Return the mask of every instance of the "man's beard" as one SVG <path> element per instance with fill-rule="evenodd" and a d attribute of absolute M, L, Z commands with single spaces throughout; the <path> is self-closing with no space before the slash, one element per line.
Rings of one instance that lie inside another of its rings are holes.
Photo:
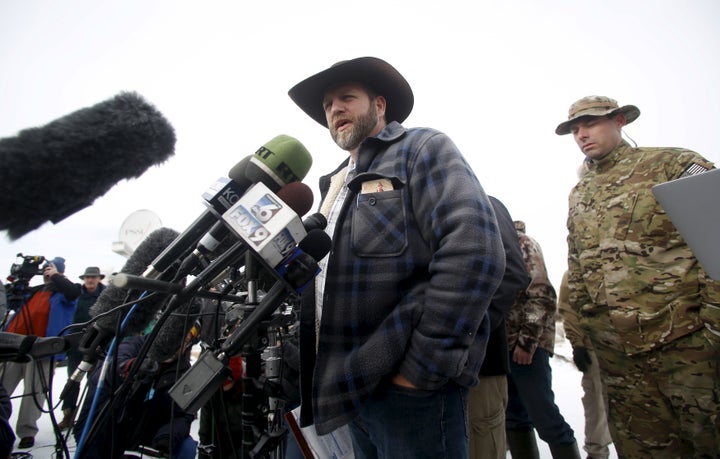
<path fill-rule="evenodd" d="M 338 132 L 333 126 L 330 130 L 331 135 L 336 144 L 345 151 L 351 151 L 357 148 L 364 139 L 368 137 L 377 125 L 378 119 L 376 111 L 371 106 L 365 114 L 357 118 L 350 127 L 342 132 Z"/>

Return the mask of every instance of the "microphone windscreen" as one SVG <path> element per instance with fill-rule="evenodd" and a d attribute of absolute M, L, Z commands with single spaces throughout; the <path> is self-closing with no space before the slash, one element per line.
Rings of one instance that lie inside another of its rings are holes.
<path fill-rule="evenodd" d="M 155 107 L 134 92 L 122 92 L 111 99 L 79 110 L 39 127 L 22 130 L 14 137 L 0 139 L 0 216 L 0 230 L 7 230 L 10 239 L 16 239 L 50 221 L 56 223 L 90 205 L 122 179 L 137 178 L 151 166 L 162 163 L 174 154 L 175 130 Z"/>
<path fill-rule="evenodd" d="M 194 298 L 179 306 L 166 320 L 157 334 L 148 352 L 148 357 L 155 362 L 162 362 L 174 356 L 180 348 L 187 334 L 200 316 L 202 308 L 202 300 L 198 298 Z"/>
<path fill-rule="evenodd" d="M 178 235 L 177 231 L 167 228 L 159 228 L 148 235 L 139 245 L 126 262 L 120 272 L 140 276 L 152 261 L 168 246 L 173 242 Z M 130 334 L 142 331 L 152 320 L 162 301 L 166 296 L 158 294 L 140 304 L 128 321 L 126 332 Z M 129 292 L 128 289 L 118 287 L 110 283 L 99 296 L 95 303 L 90 309 L 90 317 L 96 317 L 111 310 L 124 303 Z M 131 306 L 127 306 L 98 319 L 96 323 L 99 327 L 108 331 L 114 331 L 118 320 Z"/>
<path fill-rule="evenodd" d="M 307 233 L 314 229 L 318 229 L 323 230 L 327 227 L 327 219 L 323 214 L 318 212 L 318 213 L 313 214 L 303 220 L 303 224 Z"/>
<path fill-rule="evenodd" d="M 307 234 L 298 244 L 298 247 L 304 252 L 311 256 L 317 261 L 319 261 L 327 255 L 331 248 L 331 240 L 325 231 L 318 229 L 312 229 Z"/>
<path fill-rule="evenodd" d="M 301 182 L 290 182 L 277 191 L 277 196 L 291 208 L 292 208 L 299 217 L 305 214 L 312 208 L 314 198 L 312 191 L 308 186 Z"/>
<path fill-rule="evenodd" d="M 285 135 L 278 135 L 258 149 L 252 157 L 247 167 L 246 176 L 254 183 L 262 182 L 274 192 L 278 191 L 283 185 L 302 180 L 309 170 L 312 164 L 312 157 L 303 144 L 293 137 Z"/>
<path fill-rule="evenodd" d="M 252 156 L 247 156 L 244 158 L 229 170 L 228 177 L 229 178 L 239 185 L 242 189 L 246 190 L 255 183 L 247 177 L 246 172 Z"/>

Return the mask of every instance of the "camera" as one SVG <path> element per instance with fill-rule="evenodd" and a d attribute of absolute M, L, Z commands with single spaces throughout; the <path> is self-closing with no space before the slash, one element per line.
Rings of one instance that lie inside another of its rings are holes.
<path fill-rule="evenodd" d="M 23 260 L 19 263 L 12 263 L 10 270 L 10 274 L 6 279 L 10 282 L 5 285 L 5 289 L 8 311 L 17 311 L 21 305 L 25 302 L 29 293 L 29 280 L 36 275 L 42 275 L 42 271 L 44 267 L 39 266 L 46 261 L 46 257 L 36 255 L 28 256 L 18 253 L 17 257 Z M 0 316 L 0 322 L 4 322 L 4 318 Z"/>
<path fill-rule="evenodd" d="M 11 282 L 26 280 L 28 280 L 36 275 L 42 275 L 43 268 L 40 268 L 40 264 L 46 260 L 45 256 L 31 255 L 26 256 L 21 253 L 17 253 L 17 258 L 22 258 L 22 263 L 12 263 L 10 270 L 10 275 L 7 279 Z"/>

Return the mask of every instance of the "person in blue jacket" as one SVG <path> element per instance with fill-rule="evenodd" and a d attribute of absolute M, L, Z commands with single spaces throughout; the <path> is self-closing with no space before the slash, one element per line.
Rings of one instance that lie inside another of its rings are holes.
<path fill-rule="evenodd" d="M 43 284 L 28 288 L 27 298 L 9 320 L 5 331 L 24 335 L 43 337 L 57 336 L 72 322 L 75 309 L 75 299 L 80 295 L 80 286 L 65 277 L 65 258 L 56 257 L 43 266 Z M 37 422 L 41 415 L 50 374 L 54 371 L 52 358 L 46 358 L 27 362 L 3 362 L 0 366 L 0 382 L 11 395 L 21 381 L 24 381 L 24 391 L 20 406 L 15 432 L 20 439 L 17 447 L 23 449 L 32 447 L 38 430 Z M 61 354 L 54 357 L 59 360 L 65 359 L 65 355 Z"/>

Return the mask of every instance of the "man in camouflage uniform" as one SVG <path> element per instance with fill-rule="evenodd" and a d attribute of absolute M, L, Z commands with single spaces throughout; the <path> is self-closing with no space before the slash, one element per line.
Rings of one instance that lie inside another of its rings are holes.
<path fill-rule="evenodd" d="M 652 194 L 651 187 L 655 184 L 706 171 L 714 165 L 695 152 L 678 148 L 633 148 L 621 138 L 621 128 L 638 118 L 640 111 L 634 105 L 619 106 L 615 100 L 599 96 L 590 96 L 579 100 L 570 107 L 568 120 L 557 126 L 556 135 L 572 134 L 588 161 L 588 171 L 570 193 L 568 218 L 569 304 L 579 315 L 580 324 L 588 334 L 595 349 L 608 397 L 608 417 L 612 436 L 619 455 L 626 458 L 669 457 L 720 457 L 720 376 L 718 366 L 720 358 L 720 285 L 707 277 L 690 250 Z"/>
<path fill-rule="evenodd" d="M 552 372 L 549 360 L 554 351 L 556 311 L 556 293 L 548 278 L 546 267 L 540 245 L 526 234 L 525 223 L 521 221 L 514 221 L 515 227 L 530 281 L 526 289 L 520 292 L 507 317 L 508 346 L 510 354 L 510 373 L 508 377 L 508 405 L 506 411 L 506 434 L 509 448 L 513 459 L 531 459 L 539 457 L 534 432 L 535 428 L 540 438 L 548 444 L 554 459 L 580 459 L 577 443 L 572 429 L 564 419 L 555 403 L 552 387 Z"/>

